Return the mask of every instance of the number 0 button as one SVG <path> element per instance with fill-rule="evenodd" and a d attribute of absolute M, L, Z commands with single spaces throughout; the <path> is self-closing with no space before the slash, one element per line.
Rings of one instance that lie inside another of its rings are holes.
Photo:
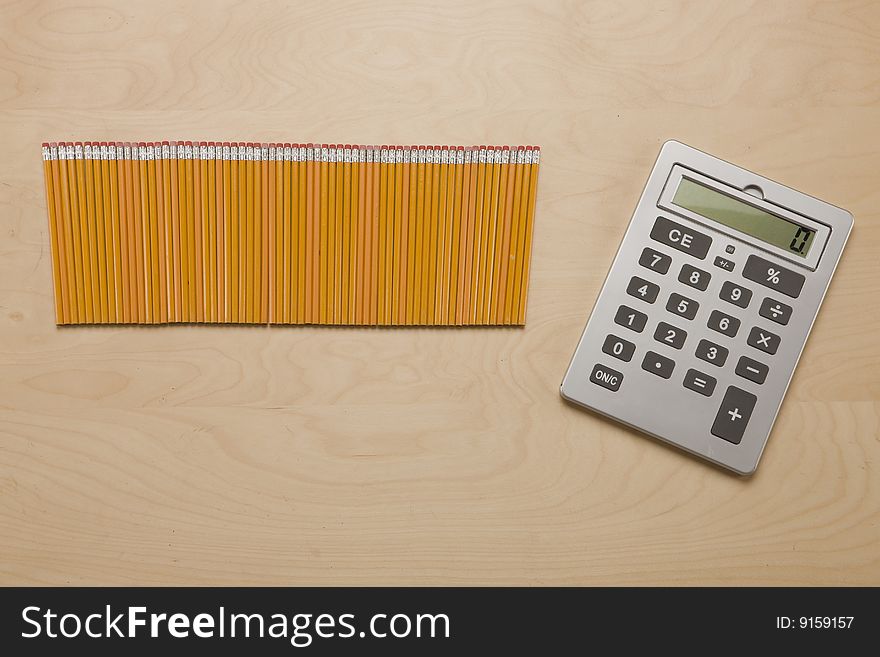
<path fill-rule="evenodd" d="M 618 337 L 610 333 L 605 340 L 602 349 L 603 352 L 628 363 L 632 358 L 636 347 L 633 343 Z"/>
<path fill-rule="evenodd" d="M 688 264 L 683 265 L 679 275 L 678 280 L 683 283 L 702 291 L 707 289 L 711 276 L 709 272 L 699 269 Z"/>
<path fill-rule="evenodd" d="M 659 292 L 659 286 L 634 275 L 631 280 L 627 288 L 627 293 L 632 296 L 643 300 L 649 303 L 654 303 Z"/>

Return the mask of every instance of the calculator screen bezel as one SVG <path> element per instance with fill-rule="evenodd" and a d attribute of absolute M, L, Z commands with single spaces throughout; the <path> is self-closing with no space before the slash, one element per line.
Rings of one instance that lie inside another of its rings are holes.
<path fill-rule="evenodd" d="M 658 207 L 686 218 L 751 245 L 806 269 L 815 271 L 827 244 L 832 228 L 827 225 L 741 191 L 735 187 L 676 163 L 672 168 L 657 203 Z M 809 255 L 803 258 L 748 234 L 675 204 L 673 198 L 683 177 L 715 190 L 736 200 L 815 231 L 813 242 Z"/>

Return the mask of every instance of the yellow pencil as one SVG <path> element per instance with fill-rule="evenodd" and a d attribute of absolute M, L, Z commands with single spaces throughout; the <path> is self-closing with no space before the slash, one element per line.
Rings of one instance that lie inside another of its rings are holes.
<path fill-rule="evenodd" d="M 530 257 L 532 244 L 532 236 L 534 228 L 534 219 L 536 203 L 536 191 L 540 154 L 540 150 L 537 146 L 531 150 L 531 159 L 527 158 L 526 163 L 530 171 L 529 176 L 529 198 L 526 210 L 526 217 L 523 265 L 520 281 L 521 291 L 518 297 L 519 304 L 516 315 L 518 324 L 524 324 L 525 320 L 529 282 Z"/>
<path fill-rule="evenodd" d="M 403 196 L 403 149 L 398 146 L 392 150 L 394 161 L 393 167 L 394 177 L 393 216 L 393 231 L 392 242 L 393 254 L 392 263 L 391 308 L 391 324 L 396 325 L 401 324 L 400 311 L 400 298 L 402 250 L 402 218 Z"/>
<path fill-rule="evenodd" d="M 322 296 L 324 303 L 322 311 L 322 324 L 333 324 L 333 311 L 334 301 L 333 297 L 334 283 L 334 248 L 336 235 L 335 226 L 336 202 L 336 146 L 332 144 L 326 148 L 327 160 L 325 167 L 327 171 L 326 181 L 322 177 L 322 194 L 326 193 L 326 221 L 324 229 L 327 236 L 322 240 L 325 266 L 322 277 L 322 286 L 324 290 Z"/>
<path fill-rule="evenodd" d="M 283 267 L 285 254 L 284 247 L 286 243 L 285 235 L 284 208 L 285 194 L 284 175 L 285 169 L 284 148 L 282 144 L 270 144 L 270 164 L 274 164 L 274 217 L 270 217 L 274 222 L 274 232 L 271 246 L 274 250 L 273 268 L 270 274 L 272 289 L 272 299 L 274 304 L 269 320 L 274 323 L 280 323 L 284 321 L 284 288 L 283 279 L 284 271 Z"/>
<path fill-rule="evenodd" d="M 351 211 L 352 185 L 352 150 L 351 145 L 345 144 L 343 151 L 342 236 L 342 245 L 340 257 L 340 294 L 339 323 L 344 325 L 350 323 L 350 303 L 349 299 L 350 291 L 351 259 L 351 239 L 352 217 Z"/>
<path fill-rule="evenodd" d="M 307 277 L 307 259 L 306 242 L 308 231 L 309 213 L 308 190 L 310 190 L 309 166 L 308 159 L 309 147 L 302 144 L 298 148 L 297 215 L 297 269 L 297 323 L 303 324 L 307 322 L 306 310 L 307 306 L 307 296 L 310 296 L 310 286 Z"/>
<path fill-rule="evenodd" d="M 352 222 L 352 241 L 350 275 L 350 324 L 360 324 L 361 303 L 362 297 L 360 292 L 362 276 L 363 258 L 363 225 L 365 198 L 365 153 L 361 145 L 357 145 L 352 155 L 352 199 L 351 204 L 353 221 Z"/>
<path fill-rule="evenodd" d="M 341 296 L 342 282 L 343 217 L 345 192 L 344 187 L 344 171 L 345 165 L 344 148 L 341 144 L 336 147 L 336 199 L 334 220 L 335 224 L 333 250 L 333 303 L 331 317 L 332 324 L 341 324 L 341 312 L 342 300 Z"/>
<path fill-rule="evenodd" d="M 56 198 L 55 181 L 50 144 L 43 142 L 42 147 L 43 161 L 47 208 L 49 218 L 50 240 L 50 247 L 52 259 L 52 271 L 54 290 L 54 301 L 56 324 L 64 324 L 61 296 L 61 274 L 59 260 L 60 251 L 59 247 L 56 217 Z"/>
<path fill-rule="evenodd" d="M 478 162 L 476 166 L 477 171 L 475 203 L 474 208 L 474 220 L 472 230 L 473 249 L 469 264 L 470 272 L 470 282 L 468 311 L 465 323 L 471 325 L 476 324 L 479 310 L 479 290 L 481 283 L 480 273 L 481 255 L 483 247 L 482 237 L 484 232 L 484 225 L 485 221 L 483 212 L 486 187 L 487 153 L 484 146 L 480 146 L 477 152 Z"/>
<path fill-rule="evenodd" d="M 439 224 L 439 203 L 441 168 L 441 151 L 439 146 L 435 146 L 430 151 L 430 202 L 428 216 L 427 233 L 428 237 L 426 241 L 428 248 L 427 256 L 428 274 L 425 280 L 428 289 L 424 292 L 427 299 L 426 310 L 423 315 L 424 323 L 432 325 L 437 323 L 436 312 L 438 304 L 436 290 L 436 284 L 438 276 L 438 248 L 441 241 L 438 236 Z"/>
<path fill-rule="evenodd" d="M 160 231 L 160 209 L 157 194 L 156 162 L 154 144 L 148 144 L 146 148 L 148 179 L 148 200 L 150 231 L 151 277 L 152 299 L 152 323 L 159 323 L 163 321 L 163 314 L 161 310 L 165 300 L 162 286 L 163 277 L 161 272 L 164 268 L 164 246 L 161 241 L 164 231 Z"/>
<path fill-rule="evenodd" d="M 216 239 L 213 252 L 214 270 L 215 307 L 214 322 L 227 323 L 225 298 L 226 292 L 225 265 L 226 243 L 226 224 L 223 167 L 223 147 L 221 142 L 209 144 L 209 157 L 213 159 L 215 187 L 215 202 L 216 216 L 212 218 Z"/>
<path fill-rule="evenodd" d="M 517 261 L 516 249 L 518 242 L 520 217 L 519 213 L 522 195 L 522 173 L 523 165 L 522 161 L 523 151 L 519 148 L 511 152 L 512 166 L 514 170 L 514 188 L 511 215 L 509 250 L 506 257 L 507 265 L 506 290 L 503 302 L 503 313 L 499 320 L 505 324 L 510 324 L 511 312 L 511 307 L 513 303 L 514 283 Z"/>
<path fill-rule="evenodd" d="M 107 272 L 107 225 L 105 219 L 106 215 L 104 209 L 107 192 L 104 188 L 104 177 L 102 168 L 101 149 L 100 144 L 94 142 L 92 146 L 92 159 L 87 164 L 91 165 L 92 171 L 95 200 L 94 204 L 95 220 L 95 248 L 98 258 L 98 282 L 99 294 L 98 301 L 100 308 L 101 323 L 106 324 L 110 321 L 110 287 Z"/>
<path fill-rule="evenodd" d="M 272 262 L 270 258 L 271 250 L 269 246 L 273 230 L 273 223 L 270 219 L 273 209 L 272 205 L 274 201 L 274 186 L 269 168 L 268 153 L 268 144 L 257 145 L 260 165 L 259 172 L 261 181 L 260 190 L 260 205 L 261 227 L 258 232 L 259 240 L 260 267 L 258 271 L 260 276 L 260 301 L 258 323 L 267 323 L 269 318 L 269 273 Z"/>
<path fill-rule="evenodd" d="M 242 281 L 244 274 L 242 251 L 244 228 L 244 209 L 246 180 L 243 176 L 244 163 L 238 142 L 233 142 L 230 147 L 231 210 L 230 235 L 231 244 L 230 277 L 230 286 L 231 322 L 238 323 L 244 321 L 243 305 L 242 301 L 243 291 Z"/>

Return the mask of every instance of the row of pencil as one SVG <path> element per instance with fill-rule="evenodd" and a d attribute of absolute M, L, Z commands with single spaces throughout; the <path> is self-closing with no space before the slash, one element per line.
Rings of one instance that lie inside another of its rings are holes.
<path fill-rule="evenodd" d="M 187 142 L 148 143 L 47 143 L 42 146 L 51 242 L 57 324 L 196 322 L 371 325 L 472 325 L 524 324 L 540 150 L 532 147 L 425 147 Z"/>

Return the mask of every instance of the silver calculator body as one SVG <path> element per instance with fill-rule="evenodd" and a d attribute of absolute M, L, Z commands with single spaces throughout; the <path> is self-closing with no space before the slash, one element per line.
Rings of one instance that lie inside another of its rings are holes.
<path fill-rule="evenodd" d="M 664 143 L 563 380 L 560 395 L 569 400 L 743 475 L 755 471 L 790 381 L 854 222 L 851 213 L 762 177 L 683 144 L 673 141 Z"/>

